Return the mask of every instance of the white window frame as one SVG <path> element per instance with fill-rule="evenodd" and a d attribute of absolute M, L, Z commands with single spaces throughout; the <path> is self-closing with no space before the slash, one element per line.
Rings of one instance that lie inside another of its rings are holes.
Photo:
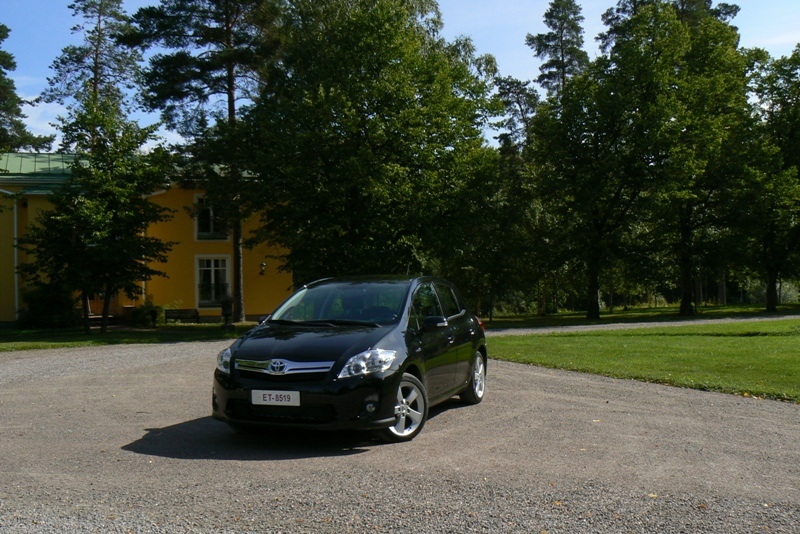
<path fill-rule="evenodd" d="M 225 239 L 211 238 L 199 238 L 199 212 L 193 217 L 194 225 L 194 238 L 195 242 L 228 242 L 231 240 L 230 231 L 227 232 Z M 194 208 L 196 209 L 202 199 L 206 198 L 204 194 L 194 194 Z M 213 209 L 207 207 L 211 211 L 212 222 L 213 220 Z"/>
<path fill-rule="evenodd" d="M 195 282 L 194 286 L 195 290 L 195 298 L 196 308 L 209 309 L 219 309 L 222 307 L 218 305 L 201 305 L 200 296 L 200 283 L 201 279 L 200 272 L 200 266 L 199 264 L 201 260 L 225 260 L 225 281 L 230 291 L 231 288 L 231 270 L 232 266 L 231 259 L 231 255 L 219 254 L 204 254 L 200 255 L 195 255 L 194 263 L 195 273 Z"/>

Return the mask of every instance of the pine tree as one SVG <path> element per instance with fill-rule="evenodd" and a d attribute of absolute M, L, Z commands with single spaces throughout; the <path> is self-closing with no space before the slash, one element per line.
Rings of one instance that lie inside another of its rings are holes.
<path fill-rule="evenodd" d="M 8 77 L 8 73 L 16 69 L 16 63 L 13 56 L 0 48 L 0 152 L 13 152 L 21 150 L 48 150 L 52 143 L 54 136 L 40 136 L 34 135 L 28 131 L 23 122 L 26 117 L 22 112 L 22 106 L 25 102 L 17 95 L 14 81 Z M 0 24 L 0 45 L 8 38 L 10 31 L 7 26 Z"/>
<path fill-rule="evenodd" d="M 73 16 L 82 20 L 71 29 L 73 34 L 83 35 L 83 43 L 66 46 L 51 66 L 54 73 L 48 80 L 48 87 L 42 94 L 43 101 L 64 103 L 73 102 L 76 97 L 88 89 L 98 99 L 100 95 L 114 97 L 123 95 L 127 91 L 135 88 L 139 62 L 141 58 L 139 52 L 120 48 L 115 41 L 115 35 L 124 31 L 128 24 L 128 18 L 122 7 L 122 0 L 76 0 L 68 6 L 73 12 Z"/>
<path fill-rule="evenodd" d="M 550 32 L 535 35 L 527 34 L 526 44 L 534 50 L 536 57 L 545 60 L 540 69 L 541 74 L 536 81 L 551 94 L 559 95 L 563 90 L 568 79 L 584 70 L 589 62 L 588 55 L 583 49 L 583 29 L 581 25 L 584 19 L 582 15 L 580 6 L 573 0 L 552 0 L 549 7 L 544 16 L 545 25 L 549 28 Z"/>
<path fill-rule="evenodd" d="M 164 49 L 151 57 L 143 76 L 145 88 L 143 102 L 149 110 L 160 111 L 165 124 L 192 140 L 187 147 L 186 179 L 201 183 L 206 192 L 205 202 L 231 231 L 233 254 L 233 321 L 245 320 L 242 259 L 243 239 L 242 222 L 254 213 L 245 200 L 249 186 L 241 165 L 241 151 L 246 149 L 237 141 L 238 103 L 252 99 L 258 92 L 259 71 L 265 70 L 276 53 L 277 43 L 271 32 L 277 12 L 273 0 L 161 0 L 158 6 L 145 7 L 133 14 L 134 25 L 119 39 L 126 45 L 142 50 L 158 47 Z"/>

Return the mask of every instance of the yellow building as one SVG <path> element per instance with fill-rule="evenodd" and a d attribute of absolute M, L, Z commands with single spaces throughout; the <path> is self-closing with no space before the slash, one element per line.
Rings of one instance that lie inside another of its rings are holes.
<path fill-rule="evenodd" d="M 147 233 L 162 240 L 177 242 L 170 253 L 167 264 L 159 264 L 154 267 L 167 273 L 168 277 L 157 277 L 143 284 L 145 298 L 156 305 L 177 309 L 197 309 L 203 321 L 219 321 L 221 316 L 220 300 L 231 288 L 233 250 L 230 235 L 215 228 L 215 219 L 210 208 L 200 209 L 197 217 L 191 217 L 186 209 L 196 203 L 202 204 L 203 191 L 176 187 L 152 193 L 151 201 L 174 210 L 173 220 L 151 226 Z M 16 273 L 16 266 L 26 261 L 25 254 L 14 246 L 17 239 L 23 236 L 40 211 L 49 209 L 48 195 L 69 178 L 69 165 L 74 156 L 59 154 L 0 154 L 0 193 L 17 196 L 12 200 L 0 200 L 0 322 L 14 322 L 23 306 L 24 283 Z M 292 281 L 291 274 L 277 272 L 278 262 L 272 259 L 279 251 L 263 245 L 243 252 L 244 301 L 248 320 L 269 314 L 290 293 Z M 111 315 L 122 316 L 127 307 L 141 305 L 142 301 L 132 302 L 122 295 L 112 300 Z M 92 312 L 100 314 L 103 300 L 97 295 L 92 304 Z M 244 222 L 244 236 L 254 229 L 258 221 L 254 219 Z"/>

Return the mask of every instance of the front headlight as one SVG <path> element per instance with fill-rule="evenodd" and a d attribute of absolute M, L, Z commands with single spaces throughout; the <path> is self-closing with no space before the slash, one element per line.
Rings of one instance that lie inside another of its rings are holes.
<path fill-rule="evenodd" d="M 372 373 L 386 371 L 391 366 L 395 359 L 396 355 L 396 351 L 385 350 L 381 349 L 373 349 L 358 354 L 350 358 L 340 373 L 338 377 L 343 378 L 366 375 Z"/>
<path fill-rule="evenodd" d="M 222 372 L 226 374 L 230 374 L 230 366 L 231 352 L 230 348 L 226 348 L 218 354 L 217 361 L 217 369 Z"/>

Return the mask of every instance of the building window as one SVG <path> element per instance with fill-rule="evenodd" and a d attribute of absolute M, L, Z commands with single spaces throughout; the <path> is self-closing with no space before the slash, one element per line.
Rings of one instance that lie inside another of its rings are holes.
<path fill-rule="evenodd" d="M 200 197 L 196 199 L 196 218 L 197 240 L 224 240 L 228 239 L 228 233 L 227 229 L 220 219 L 215 215 L 213 210 L 204 197 Z"/>
<path fill-rule="evenodd" d="M 217 307 L 221 305 L 222 300 L 228 293 L 229 284 L 228 279 L 228 258 L 198 258 L 198 299 L 199 307 Z"/>

